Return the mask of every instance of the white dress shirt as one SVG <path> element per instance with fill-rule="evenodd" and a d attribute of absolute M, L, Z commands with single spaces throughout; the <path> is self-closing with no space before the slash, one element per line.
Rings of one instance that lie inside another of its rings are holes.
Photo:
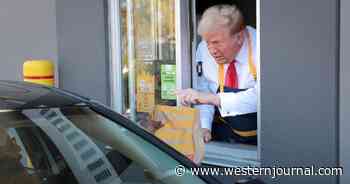
<path fill-rule="evenodd" d="M 238 89 L 248 89 L 237 93 L 219 93 L 220 100 L 221 102 L 219 110 L 222 117 L 233 116 L 255 112 L 257 112 L 257 91 L 256 82 L 252 74 L 250 73 L 248 61 L 248 40 L 245 36 L 244 42 L 236 57 L 236 61 L 235 65 L 238 79 Z M 202 61 L 202 70 L 203 72 L 202 77 L 198 77 L 197 90 L 204 92 L 216 93 L 219 87 L 218 76 L 218 65 L 210 54 L 205 41 L 202 41 L 198 46 L 196 53 L 196 62 Z M 211 127 L 215 110 L 213 105 L 197 105 L 196 108 L 200 110 L 201 126 L 203 128 L 211 129 Z M 255 66 L 257 61 L 256 52 L 256 30 L 249 26 L 247 26 L 252 42 L 253 58 Z M 229 64 L 225 64 L 225 75 Z"/>

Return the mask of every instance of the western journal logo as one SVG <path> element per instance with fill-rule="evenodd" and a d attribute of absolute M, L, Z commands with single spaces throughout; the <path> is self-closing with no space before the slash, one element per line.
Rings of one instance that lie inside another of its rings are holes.
<path fill-rule="evenodd" d="M 175 168 L 175 173 L 177 176 L 181 176 L 187 173 L 194 175 L 201 175 L 224 176 L 270 176 L 274 179 L 280 176 L 335 176 L 343 174 L 343 167 L 318 167 L 318 168 L 314 166 L 308 167 L 260 167 L 262 168 L 256 167 L 252 167 L 248 166 L 246 167 L 224 168 L 193 168 L 187 169 L 183 166 L 180 165 Z"/>

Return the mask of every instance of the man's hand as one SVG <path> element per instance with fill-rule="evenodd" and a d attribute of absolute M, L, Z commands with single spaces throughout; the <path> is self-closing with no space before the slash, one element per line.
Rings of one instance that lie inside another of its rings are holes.
<path fill-rule="evenodd" d="M 160 121 L 155 121 L 151 120 L 147 119 L 149 120 L 143 120 L 140 122 L 141 126 L 151 133 L 154 133 L 159 129 L 164 126 Z"/>
<path fill-rule="evenodd" d="M 220 99 L 218 95 L 209 93 L 200 92 L 193 89 L 186 89 L 184 90 L 178 90 L 176 93 L 179 98 L 182 105 L 188 106 L 192 104 L 207 104 L 219 106 L 220 104 Z"/>
<path fill-rule="evenodd" d="M 211 134 L 211 130 L 210 130 L 206 128 L 202 128 L 203 139 L 205 143 L 208 143 L 212 138 Z"/>

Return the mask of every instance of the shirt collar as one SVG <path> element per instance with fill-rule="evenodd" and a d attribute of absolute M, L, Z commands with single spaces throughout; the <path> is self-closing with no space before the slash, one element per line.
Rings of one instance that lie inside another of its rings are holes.
<path fill-rule="evenodd" d="M 248 39 L 245 37 L 244 41 L 241 48 L 240 49 L 235 58 L 237 63 L 238 63 L 242 64 L 247 63 L 248 53 Z"/>

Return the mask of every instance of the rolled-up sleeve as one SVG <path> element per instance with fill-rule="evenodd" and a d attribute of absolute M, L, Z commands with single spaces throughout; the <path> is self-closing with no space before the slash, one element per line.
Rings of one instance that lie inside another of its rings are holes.
<path fill-rule="evenodd" d="M 252 88 L 250 88 L 244 91 L 239 92 L 235 93 L 231 92 L 225 93 L 219 93 L 220 101 L 220 106 L 219 110 L 220 112 L 222 117 L 235 116 L 250 113 L 257 112 L 257 87 L 256 85 Z"/>
<path fill-rule="evenodd" d="M 196 108 L 199 109 L 200 115 L 201 128 L 205 128 L 211 130 L 213 118 L 214 112 L 214 107 L 211 105 L 197 105 Z"/>

